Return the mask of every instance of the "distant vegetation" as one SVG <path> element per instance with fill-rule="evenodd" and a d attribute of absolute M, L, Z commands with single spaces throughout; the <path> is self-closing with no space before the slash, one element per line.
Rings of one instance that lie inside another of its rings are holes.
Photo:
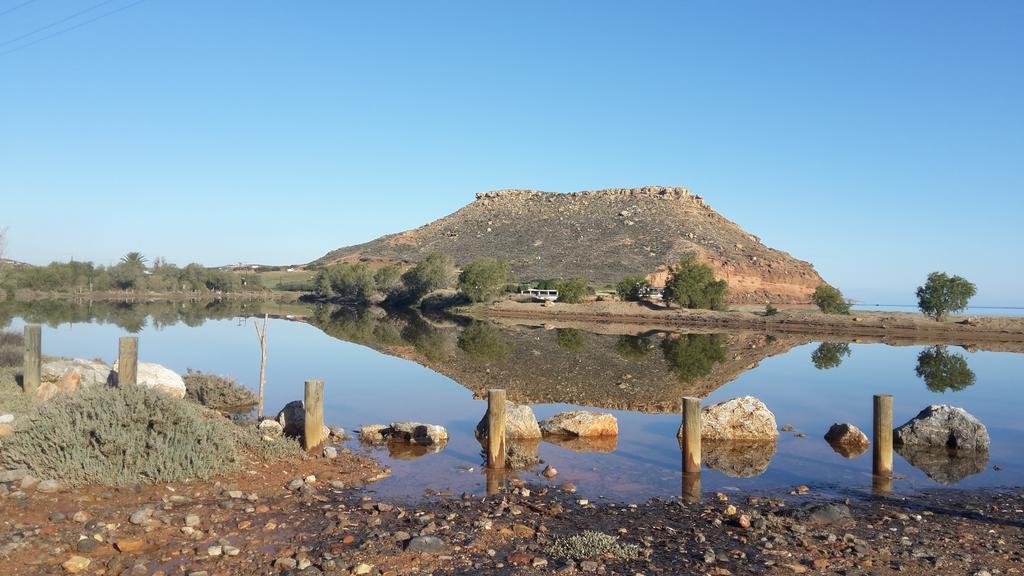
<path fill-rule="evenodd" d="M 663 298 L 668 302 L 674 302 L 685 308 L 721 310 L 725 308 L 725 299 L 727 291 L 727 283 L 723 280 L 716 280 L 710 267 L 699 263 L 691 256 L 683 259 L 674 267 L 663 291 Z"/>
<path fill-rule="evenodd" d="M 588 283 L 586 279 L 580 277 L 568 278 L 570 279 L 559 280 L 555 283 L 555 287 L 558 291 L 558 301 L 564 303 L 577 304 L 582 302 L 589 292 Z"/>
<path fill-rule="evenodd" d="M 635 275 L 631 275 L 625 277 L 616 284 L 616 292 L 619 297 L 626 301 L 640 301 L 652 295 L 654 291 L 649 280 L 643 276 Z"/>
<path fill-rule="evenodd" d="M 588 342 L 586 333 L 578 329 L 572 328 L 557 328 L 556 332 L 557 341 L 559 348 L 571 352 L 582 352 L 586 350 L 588 346 Z"/>
<path fill-rule="evenodd" d="M 312 280 L 313 290 L 321 297 L 332 300 L 356 304 L 373 304 L 384 303 L 398 306 L 416 304 L 433 291 L 451 288 L 454 269 L 449 256 L 435 251 L 403 273 L 397 265 L 389 265 L 374 269 L 365 262 L 335 264 L 320 270 Z"/>
<path fill-rule="evenodd" d="M 505 292 L 509 284 L 514 281 L 509 263 L 488 257 L 475 260 L 466 265 L 460 274 L 458 280 L 458 288 L 474 302 L 483 302 L 493 300 Z"/>
<path fill-rule="evenodd" d="M 817 307 L 823 312 L 827 314 L 849 314 L 851 305 L 837 288 L 827 284 L 822 284 L 817 287 L 812 296 L 812 300 Z"/>
<path fill-rule="evenodd" d="M 765 309 L 763 313 L 764 316 L 773 316 L 778 314 L 779 310 L 775 306 L 770 303 L 765 304 Z"/>
<path fill-rule="evenodd" d="M 971 298 L 976 295 L 976 286 L 964 278 L 956 275 L 950 276 L 942 272 L 932 272 L 928 277 L 925 285 L 917 288 L 916 293 L 920 310 L 926 315 L 940 322 L 947 315 L 951 313 L 955 314 L 966 308 Z"/>
<path fill-rule="evenodd" d="M 258 274 L 253 273 L 238 273 L 226 270 L 210 268 L 194 263 L 181 268 L 157 258 L 151 266 L 147 266 L 147 259 L 139 252 L 130 252 L 123 257 L 119 263 L 113 266 L 96 265 L 91 262 L 55 262 L 45 266 L 17 265 L 4 265 L 0 280 L 0 287 L 10 299 L 18 289 L 42 292 L 71 293 L 122 291 L 171 292 L 231 292 L 264 290 Z"/>

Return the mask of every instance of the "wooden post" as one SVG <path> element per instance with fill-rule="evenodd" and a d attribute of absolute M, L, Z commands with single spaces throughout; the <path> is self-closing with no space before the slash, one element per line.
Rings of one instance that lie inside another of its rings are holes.
<path fill-rule="evenodd" d="M 683 472 L 682 489 L 682 495 L 683 499 L 689 502 L 699 502 L 701 495 L 701 477 L 700 473 L 693 473 Z"/>
<path fill-rule="evenodd" d="M 323 381 L 317 380 L 305 381 L 304 406 L 304 447 L 307 451 L 319 445 L 323 441 L 324 387 Z"/>
<path fill-rule="evenodd" d="M 26 394 L 34 395 L 41 381 L 41 326 L 37 324 L 27 324 L 24 328 L 24 354 L 23 385 L 23 389 Z"/>
<path fill-rule="evenodd" d="M 118 375 L 118 386 L 125 386 L 137 384 L 138 354 L 138 338 L 133 336 L 128 336 L 119 338 Z"/>
<path fill-rule="evenodd" d="M 873 474 L 877 476 L 891 477 L 893 469 L 893 397 L 889 395 L 875 395 L 873 402 Z"/>
<path fill-rule="evenodd" d="M 490 389 L 488 393 L 488 448 L 487 452 L 488 468 L 504 469 L 506 465 L 506 440 L 505 435 L 506 391 L 502 389 Z"/>
<path fill-rule="evenodd" d="M 701 422 L 700 399 L 692 397 L 683 397 L 683 425 L 684 429 L 683 440 L 683 463 L 684 473 L 697 474 L 701 473 Z"/>
<path fill-rule="evenodd" d="M 500 492 L 503 484 L 503 476 L 504 472 L 487 466 L 484 470 L 486 477 L 486 494 L 489 496 L 497 494 Z"/>

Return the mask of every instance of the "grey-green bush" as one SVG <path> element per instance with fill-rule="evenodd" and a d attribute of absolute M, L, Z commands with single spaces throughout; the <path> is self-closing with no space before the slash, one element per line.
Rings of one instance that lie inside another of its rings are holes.
<path fill-rule="evenodd" d="M 234 410 L 242 408 L 251 407 L 257 403 L 257 397 L 255 393 L 237 383 L 234 379 L 201 372 L 188 369 L 187 373 L 183 378 L 186 388 L 187 397 L 205 406 L 218 410 Z"/>
<path fill-rule="evenodd" d="M 192 403 L 179 400 L 136 385 L 118 388 L 93 387 L 58 397 L 42 405 L 16 433 L 4 439 L 0 445 L 0 463 L 9 467 L 26 467 L 40 477 L 60 480 L 71 485 L 96 484 L 110 485 L 202 479 L 239 469 L 245 454 L 262 457 L 295 453 L 289 445 L 271 447 L 253 430 L 245 430 L 227 419 Z"/>
<path fill-rule="evenodd" d="M 620 543 L 617 537 L 594 531 L 584 531 L 575 535 L 556 539 L 546 550 L 547 554 L 553 557 L 565 560 L 582 560 L 602 557 L 609 555 L 621 560 L 643 560 L 648 558 L 649 553 L 637 545 Z"/>

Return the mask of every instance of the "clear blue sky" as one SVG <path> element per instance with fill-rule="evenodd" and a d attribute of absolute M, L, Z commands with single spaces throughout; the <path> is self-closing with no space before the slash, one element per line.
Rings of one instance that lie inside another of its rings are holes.
<path fill-rule="evenodd" d="M 10 225 L 8 256 L 35 263 L 71 258 L 109 263 L 131 249 L 179 263 L 305 262 L 331 249 L 423 224 L 469 203 L 477 191 L 513 187 L 563 191 L 658 184 L 686 186 L 765 242 L 811 262 L 849 296 L 870 301 L 908 302 L 928 271 L 940 269 L 967 276 L 979 285 L 978 304 L 1024 304 L 1024 259 L 1021 255 L 1024 167 L 1024 2 L 852 1 L 652 2 L 401 2 L 149 0 L 21 49 L 27 43 L 130 4 L 131 0 L 19 0 L 0 0 L 0 226 Z M 103 6 L 20 40 L 14 39 L 103 2 Z"/>

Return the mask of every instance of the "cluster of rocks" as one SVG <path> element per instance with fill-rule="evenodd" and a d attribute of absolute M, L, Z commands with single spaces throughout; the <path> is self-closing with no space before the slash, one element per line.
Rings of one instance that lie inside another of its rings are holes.
<path fill-rule="evenodd" d="M 413 422 L 397 422 L 389 425 L 380 424 L 364 425 L 359 432 L 359 437 L 361 441 L 371 444 L 381 444 L 389 442 L 396 442 L 415 445 L 444 447 L 448 440 L 448 432 L 443 426 Z"/>
<path fill-rule="evenodd" d="M 118 371 L 117 362 L 112 366 L 98 360 L 72 359 L 59 359 L 43 363 L 41 371 L 41 383 L 34 396 L 37 401 L 45 401 L 63 393 L 73 392 L 81 387 L 88 387 L 100 385 L 118 385 Z M 186 395 L 186 387 L 183 378 L 173 371 L 159 364 L 139 362 L 137 366 L 137 384 L 159 391 L 180 399 Z"/>

